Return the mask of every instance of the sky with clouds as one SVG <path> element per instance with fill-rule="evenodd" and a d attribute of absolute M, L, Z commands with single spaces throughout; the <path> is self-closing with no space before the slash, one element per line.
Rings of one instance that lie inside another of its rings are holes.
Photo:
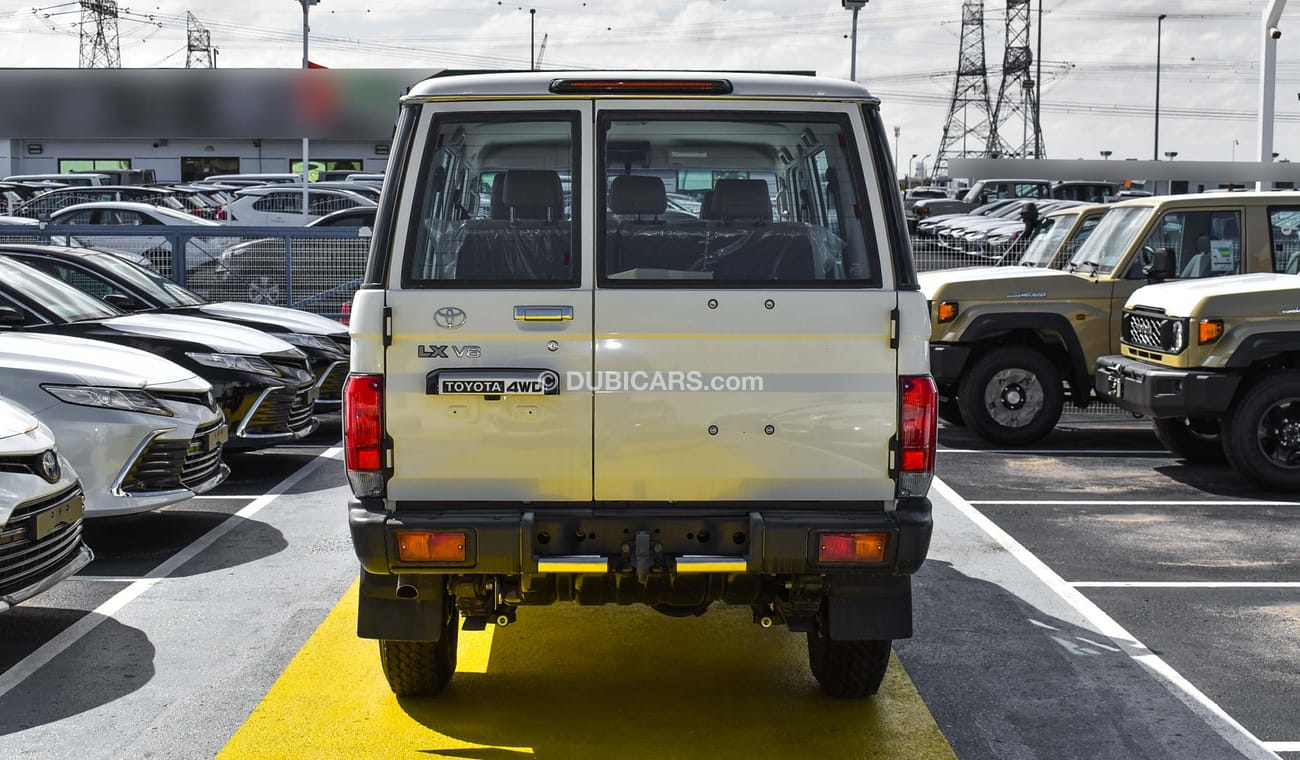
<path fill-rule="evenodd" d="M 813 70 L 825 76 L 849 77 L 851 14 L 836 0 L 549 0 L 543 4 L 482 0 L 323 0 L 311 9 L 311 60 L 333 68 L 528 68 L 531 52 L 545 40 L 541 68 L 646 68 Z M 1250 159 L 1256 152 L 1261 15 L 1268 0 L 1042 0 L 1043 125 L 1048 158 L 1098 157 L 1100 150 L 1112 150 L 1115 158 L 1152 158 L 1157 17 L 1163 12 L 1160 151 L 1178 151 L 1178 160 Z M 936 152 L 951 95 L 958 54 L 962 0 L 870 0 L 859 16 L 858 78 L 883 100 L 886 123 L 900 128 L 899 150 L 902 160 Z M 210 31 L 220 68 L 295 67 L 301 65 L 302 10 L 298 0 L 161 0 L 139 4 L 118 0 L 121 59 L 124 68 L 184 67 L 186 60 L 186 10 Z M 30 6 L 0 12 L 0 67 L 76 67 L 78 59 L 79 3 L 38 0 Z M 1297 0 L 1280 24 L 1275 151 L 1300 162 L 1300 4 Z M 1006 10 L 1005 0 L 985 0 L 989 86 L 995 95 L 999 84 Z M 1040 0 L 1032 0 L 1033 20 L 1036 25 Z"/>

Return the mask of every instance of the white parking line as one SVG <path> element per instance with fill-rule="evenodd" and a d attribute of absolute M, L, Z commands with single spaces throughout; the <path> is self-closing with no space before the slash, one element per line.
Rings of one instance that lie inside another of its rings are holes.
<path fill-rule="evenodd" d="M 1300 741 L 1291 741 L 1287 742 L 1263 742 L 1264 746 L 1274 752 L 1300 752 Z"/>
<path fill-rule="evenodd" d="M 1162 458 L 1168 458 L 1172 456 L 1168 451 L 1161 449 L 1139 450 L 1089 450 L 1079 449 L 1057 450 L 1033 449 L 966 449 L 938 447 L 937 453 L 987 454 L 1010 455 L 1014 454 L 1038 456 L 1066 456 L 1070 455 L 1115 456 L 1152 456 Z"/>
<path fill-rule="evenodd" d="M 245 500 L 250 501 L 259 497 L 254 494 L 252 495 L 200 495 L 192 497 L 193 499 L 202 500 Z"/>
<path fill-rule="evenodd" d="M 1285 589 L 1300 588 L 1300 582 L 1281 581 L 1275 582 L 1243 582 L 1195 581 L 1186 582 L 1182 581 L 1094 581 L 1092 582 L 1072 582 L 1068 584 L 1075 588 L 1176 588 L 1199 589 L 1232 589 L 1273 588 Z"/>
<path fill-rule="evenodd" d="M 982 506 L 1152 506 L 1300 506 L 1299 501 L 1234 500 L 1029 500 L 970 500 L 968 504 Z"/>
<path fill-rule="evenodd" d="M 1260 760 L 1279 760 L 1272 750 L 1220 707 L 1106 613 L 1063 579 L 1010 535 L 959 495 L 943 481 L 936 478 L 932 488 L 979 527 L 1071 606 L 1101 633 L 1108 637 L 1128 655 L 1162 679 L 1171 692 L 1205 720 L 1212 728 L 1246 756 Z"/>
<path fill-rule="evenodd" d="M 323 452 L 268 491 L 212 529 L 179 552 L 75 622 L 0 675 L 0 696 L 4 695 L 87 634 L 102 622 L 111 617 L 162 579 L 170 575 L 213 544 L 220 538 L 270 504 L 341 450 L 337 447 Z"/>

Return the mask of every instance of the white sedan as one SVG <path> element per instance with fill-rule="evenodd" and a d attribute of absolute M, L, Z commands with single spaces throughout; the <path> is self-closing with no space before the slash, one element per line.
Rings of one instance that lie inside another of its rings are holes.
<path fill-rule="evenodd" d="M 23 409 L 0 398 L 0 613 L 43 591 L 87 565 L 93 556 L 82 541 L 83 496 L 76 473 L 57 448 L 51 431 Z"/>
<path fill-rule="evenodd" d="M 113 234 L 117 229 L 145 231 L 162 226 L 212 229 L 214 234 L 225 226 L 219 222 L 172 209 L 139 202 L 102 201 L 77 204 L 56 211 L 49 218 L 49 225 L 102 225 L 106 227 L 104 234 L 78 234 L 52 241 L 56 244 L 101 249 L 116 253 L 126 251 L 146 256 L 153 268 L 166 274 L 171 272 L 171 248 L 166 237 L 136 234 Z M 185 245 L 186 270 L 217 259 L 225 245 L 234 242 L 203 235 L 188 238 Z"/>

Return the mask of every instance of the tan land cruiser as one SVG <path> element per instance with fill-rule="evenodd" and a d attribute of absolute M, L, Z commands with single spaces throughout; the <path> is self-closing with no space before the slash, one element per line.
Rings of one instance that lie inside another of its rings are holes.
<path fill-rule="evenodd" d="M 1093 368 L 1099 356 L 1120 352 L 1120 317 L 1124 303 L 1136 289 L 1154 281 L 1207 278 L 1252 272 L 1272 272 L 1274 265 L 1269 230 L 1269 209 L 1296 203 L 1296 195 L 1286 193 L 1220 193 L 1214 194 L 1141 198 L 1114 204 L 1063 270 L 1012 267 L 928 272 L 919 277 L 931 307 L 931 367 L 940 392 L 939 416 L 953 424 L 965 424 L 982 439 L 999 444 L 1022 445 L 1040 440 L 1054 428 L 1067 401 L 1080 409 L 1093 402 Z"/>
<path fill-rule="evenodd" d="M 1139 289 L 1129 299 L 1122 318 L 1121 354 L 1099 357 L 1096 368 L 1097 393 L 1128 410 L 1151 417 L 1158 436 L 1171 452 L 1190 461 L 1228 460 L 1239 473 L 1267 489 L 1300 490 L 1300 276 L 1300 203 L 1290 199 L 1267 208 L 1275 274 L 1242 275 L 1195 282 L 1161 284 Z"/>
<path fill-rule="evenodd" d="M 351 310 L 352 358 L 344 405 L 351 532 L 362 567 L 358 635 L 378 639 L 381 664 L 394 693 L 412 695 L 439 692 L 455 672 L 458 630 L 514 623 L 520 607 L 564 601 L 589 605 L 642 603 L 673 616 L 699 615 L 715 602 L 751 607 L 755 622 L 806 634 L 811 673 L 827 693 L 848 698 L 875 694 L 887 667 L 891 641 L 912 634 L 910 578 L 926 557 L 932 526 L 928 491 L 935 462 L 935 389 L 928 374 L 926 305 L 916 280 L 878 102 L 854 82 L 788 75 L 671 73 L 552 73 L 438 76 L 417 85 L 404 99 L 365 279 Z"/>

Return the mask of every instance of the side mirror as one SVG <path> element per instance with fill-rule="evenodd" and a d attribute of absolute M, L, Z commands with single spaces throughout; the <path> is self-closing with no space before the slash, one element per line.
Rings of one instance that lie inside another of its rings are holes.
<path fill-rule="evenodd" d="M 121 293 L 113 292 L 103 296 L 102 300 L 112 306 L 124 311 L 131 312 L 137 310 L 138 306 L 136 301 L 132 296 Z"/>
<path fill-rule="evenodd" d="M 0 327 L 4 327 L 8 328 L 21 326 L 26 323 L 26 317 L 20 312 L 13 307 L 5 306 L 0 306 Z"/>
<path fill-rule="evenodd" d="M 1176 272 L 1176 252 L 1171 248 L 1161 248 L 1154 252 L 1151 265 L 1147 271 L 1147 278 L 1149 282 L 1156 283 L 1161 282 L 1174 276 Z"/>

